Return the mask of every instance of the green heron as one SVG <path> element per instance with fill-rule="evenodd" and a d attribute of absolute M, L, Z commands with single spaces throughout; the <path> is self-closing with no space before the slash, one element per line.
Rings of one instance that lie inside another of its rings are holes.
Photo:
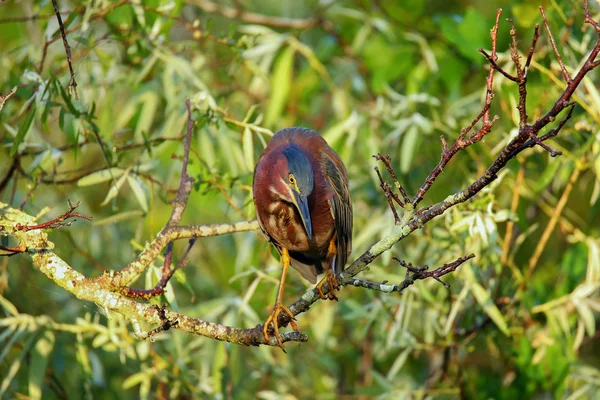
<path fill-rule="evenodd" d="M 282 311 L 290 316 L 292 329 L 297 330 L 293 315 L 289 309 L 283 305 L 282 300 L 287 271 L 290 264 L 306 279 L 312 283 L 316 283 L 318 275 L 325 272 L 325 276 L 316 286 L 321 298 L 326 299 L 321 287 L 327 282 L 329 286 L 328 299 L 337 299 L 334 292 L 339 286 L 338 276 L 343 270 L 351 251 L 352 235 L 352 209 L 346 169 L 341 159 L 320 135 L 309 129 L 294 127 L 277 132 L 266 147 L 255 168 L 253 186 L 254 200 L 259 224 L 263 232 L 280 254 L 283 267 L 275 307 L 265 322 L 263 331 L 266 341 L 270 340 L 268 330 L 271 322 L 279 346 L 284 348 L 279 334 L 278 317 Z"/>

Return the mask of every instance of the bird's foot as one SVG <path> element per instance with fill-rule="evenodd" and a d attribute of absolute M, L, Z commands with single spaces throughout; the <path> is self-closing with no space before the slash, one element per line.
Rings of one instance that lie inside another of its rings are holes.
<path fill-rule="evenodd" d="M 276 339 L 280 348 L 284 349 L 283 343 L 280 336 L 279 332 L 278 317 L 281 312 L 285 313 L 291 318 L 290 323 L 291 326 L 294 331 L 299 331 L 295 322 L 295 317 L 293 313 L 285 306 L 280 303 L 276 303 L 271 313 L 265 322 L 263 326 L 263 333 L 266 341 L 269 342 L 270 341 L 269 332 L 269 326 L 272 322 Z"/>
<path fill-rule="evenodd" d="M 339 282 L 332 270 L 328 270 L 323 278 L 316 286 L 318 292 L 321 299 L 325 300 L 326 299 L 338 301 L 338 299 L 335 294 L 335 290 L 339 290 L 340 287 Z M 326 282 L 329 286 L 329 292 L 325 295 L 322 288 Z"/>

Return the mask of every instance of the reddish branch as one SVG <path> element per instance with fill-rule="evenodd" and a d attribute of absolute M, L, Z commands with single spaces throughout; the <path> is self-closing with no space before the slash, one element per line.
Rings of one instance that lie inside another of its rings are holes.
<path fill-rule="evenodd" d="M 490 33 L 492 42 L 492 51 L 490 56 L 481 49 L 479 50 L 493 63 L 486 81 L 486 91 L 484 107 L 478 116 L 466 127 L 462 129 L 458 138 L 452 146 L 448 149 L 445 139 L 441 136 L 442 146 L 442 153 L 440 161 L 437 166 L 433 169 L 417 192 L 411 203 L 415 208 L 441 173 L 456 153 L 481 140 L 490 132 L 494 122 L 499 118 L 496 116 L 490 119 L 490 107 L 493 96 L 493 81 L 495 68 L 497 59 L 496 48 L 498 28 L 500 18 L 502 11 L 500 8 L 497 12 L 495 24 Z M 483 119 L 482 127 L 467 137 L 468 134 L 478 122 Z"/>
<path fill-rule="evenodd" d="M 74 211 L 76 209 L 79 207 L 80 202 L 73 203 L 68 199 L 69 210 L 56 218 L 49 221 L 41 224 L 31 225 L 22 225 L 18 224 L 14 227 L 18 230 L 23 231 L 29 231 L 43 229 L 54 229 L 59 228 L 63 226 L 70 226 L 78 218 L 85 219 L 91 222 L 92 218 L 79 213 Z M 68 220 L 73 219 L 72 222 Z"/>
<path fill-rule="evenodd" d="M 593 69 L 600 65 L 600 60 L 595 60 L 600 52 L 600 25 L 592 20 L 589 12 L 588 1 L 585 0 L 584 7 L 587 23 L 593 26 L 599 35 L 594 46 L 579 70 L 567 84 L 563 92 L 548 112 L 533 123 L 520 127 L 517 136 L 505 146 L 497 157 L 480 177 L 464 189 L 433 205 L 418 210 L 394 235 L 398 242 L 450 208 L 473 197 L 497 178 L 499 172 L 515 157 L 524 150 L 557 135 L 572 115 L 573 105 L 571 98 L 585 76 Z M 411 203 L 418 204 L 437 177 L 456 152 L 465 148 L 465 139 L 469 145 L 479 140 L 488 133 L 495 118 L 489 120 L 489 109 L 492 96 L 493 73 L 498 70 L 496 62 L 495 48 L 497 29 L 501 10 L 497 14 L 496 23 L 491 32 L 492 40 L 492 54 L 486 57 L 490 62 L 491 67 L 487 82 L 486 100 L 482 111 L 467 128 L 463 129 L 456 142 L 449 150 L 444 140 L 442 140 L 442 159 L 430 174 Z M 364 269 L 392 245 L 384 245 L 379 242 L 377 248 L 372 247 L 352 263 L 341 275 L 342 284 L 350 284 L 354 276 Z M 306 311 L 320 298 L 314 289 L 309 297 L 307 294 L 289 306 L 295 316 Z M 529 66 L 538 36 L 538 31 L 536 28 L 525 67 L 520 69 L 521 79 L 517 73 L 514 81 L 520 78 L 522 87 L 526 82 L 526 73 Z M 541 130 L 553 122 L 565 108 L 570 108 L 567 114 L 556 127 L 544 135 L 538 136 Z M 483 126 L 469 137 L 465 137 L 472 127 L 483 118 Z M 289 317 L 282 314 L 279 319 L 279 327 L 284 327 L 289 321 Z M 526 119 L 524 106 L 525 102 L 524 97 L 519 108 L 520 118 Z M 520 91 L 520 96 L 526 97 L 526 91 Z"/>

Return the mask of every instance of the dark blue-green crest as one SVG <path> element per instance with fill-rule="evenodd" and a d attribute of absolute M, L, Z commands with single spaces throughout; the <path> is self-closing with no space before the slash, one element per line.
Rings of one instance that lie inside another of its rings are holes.
<path fill-rule="evenodd" d="M 292 142 L 289 147 L 285 149 L 283 153 L 287 159 L 289 173 L 294 175 L 301 194 L 307 196 L 312 192 L 314 183 L 313 169 L 308 159 L 300 148 Z M 288 176 L 283 178 L 287 180 Z"/>

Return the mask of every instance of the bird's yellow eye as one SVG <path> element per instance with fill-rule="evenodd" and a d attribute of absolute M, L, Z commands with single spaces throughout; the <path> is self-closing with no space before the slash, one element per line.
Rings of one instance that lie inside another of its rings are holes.
<path fill-rule="evenodd" d="M 289 174 L 289 177 L 288 177 L 290 185 L 294 186 L 295 188 L 296 184 L 296 180 L 293 174 Z"/>

